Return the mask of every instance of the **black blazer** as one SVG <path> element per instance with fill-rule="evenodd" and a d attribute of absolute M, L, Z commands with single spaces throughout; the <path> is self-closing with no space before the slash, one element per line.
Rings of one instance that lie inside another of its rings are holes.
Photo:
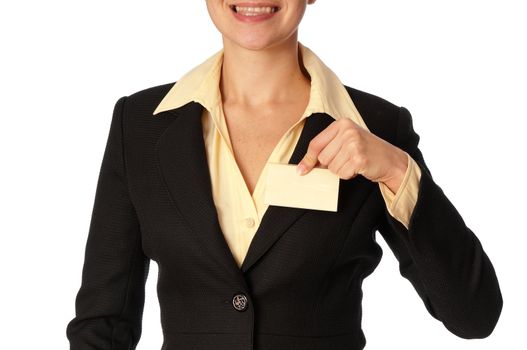
<path fill-rule="evenodd" d="M 66 333 L 72 350 L 134 350 L 141 335 L 146 280 L 151 259 L 158 263 L 157 289 L 164 339 L 162 350 L 246 350 L 250 349 L 357 350 L 366 346 L 361 324 L 361 282 L 378 266 L 382 253 L 374 234 L 379 231 L 399 261 L 401 274 L 411 282 L 430 314 L 442 322 L 449 331 L 463 338 L 482 338 L 492 333 L 501 312 L 502 298 L 494 269 L 479 241 L 433 179 L 418 148 L 419 136 L 414 132 L 409 111 L 370 94 L 346 87 L 370 131 L 409 153 L 422 169 L 418 198 L 408 230 L 388 213 L 378 185 L 361 176 L 348 180 L 341 179 L 337 212 L 269 206 L 255 235 L 242 266 L 238 267 L 223 237 L 212 196 L 201 123 L 202 106 L 196 102 L 153 116 L 152 112 L 174 83 L 144 89 L 116 102 L 99 176 L 86 246 L 81 285 L 75 300 L 76 316 L 67 324 Z M 318 113 L 309 116 L 289 163 L 298 163 L 305 154 L 309 141 L 335 119 L 326 114 Z"/>

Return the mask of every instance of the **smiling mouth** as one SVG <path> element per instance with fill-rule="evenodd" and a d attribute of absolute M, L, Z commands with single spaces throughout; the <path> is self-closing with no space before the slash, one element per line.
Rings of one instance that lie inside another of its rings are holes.
<path fill-rule="evenodd" d="M 232 10 L 236 13 L 238 13 L 245 16 L 258 16 L 258 15 L 274 13 L 280 10 L 280 7 L 266 6 L 260 7 L 250 6 L 242 6 L 230 5 L 231 10 Z"/>

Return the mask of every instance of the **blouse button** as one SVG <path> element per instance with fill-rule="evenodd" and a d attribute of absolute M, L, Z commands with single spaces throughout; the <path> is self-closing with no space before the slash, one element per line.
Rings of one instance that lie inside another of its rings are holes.
<path fill-rule="evenodd" d="M 246 218 L 245 223 L 246 221 L 246 226 L 250 228 L 254 227 L 255 223 L 255 220 L 253 218 L 249 217 L 250 218 Z"/>

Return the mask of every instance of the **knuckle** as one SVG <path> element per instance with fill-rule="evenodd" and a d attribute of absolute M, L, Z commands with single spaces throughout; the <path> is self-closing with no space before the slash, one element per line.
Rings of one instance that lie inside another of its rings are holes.
<path fill-rule="evenodd" d="M 354 128 L 356 124 L 349 118 L 341 118 L 340 121 L 345 125 L 348 127 Z"/>
<path fill-rule="evenodd" d="M 355 138 L 357 133 L 356 129 L 354 127 L 350 126 L 351 127 L 348 127 L 342 131 L 342 134 L 344 138 L 349 139 Z"/>
<path fill-rule="evenodd" d="M 359 153 L 355 158 L 356 164 L 359 166 L 357 167 L 363 168 L 367 166 L 367 156 L 366 158 L 364 154 Z"/>
<path fill-rule="evenodd" d="M 319 151 L 320 147 L 320 143 L 317 138 L 314 138 L 309 142 L 308 147 L 309 149 L 315 151 Z"/>
<path fill-rule="evenodd" d="M 327 165 L 328 160 L 326 155 L 321 153 L 318 157 L 318 160 L 321 164 L 326 165 Z"/>
<path fill-rule="evenodd" d="M 352 176 L 351 175 L 339 174 L 339 178 L 340 177 L 345 180 L 349 180 Z"/>
<path fill-rule="evenodd" d="M 366 150 L 364 144 L 363 144 L 359 142 L 356 145 L 356 151 L 358 155 L 363 156 L 366 152 Z"/>
<path fill-rule="evenodd" d="M 356 150 L 356 144 L 353 142 L 348 142 L 345 146 L 346 151 L 350 154 L 354 153 Z"/>
<path fill-rule="evenodd" d="M 352 175 L 347 172 L 347 168 L 343 166 L 338 172 L 337 175 L 341 178 L 346 180 L 350 178 L 351 176 Z"/>

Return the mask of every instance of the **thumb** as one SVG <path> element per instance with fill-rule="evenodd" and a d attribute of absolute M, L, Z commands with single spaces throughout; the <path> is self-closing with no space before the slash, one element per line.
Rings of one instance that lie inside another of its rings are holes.
<path fill-rule="evenodd" d="M 302 175 L 307 174 L 317 163 L 318 159 L 317 155 L 319 155 L 313 151 L 308 149 L 307 153 L 305 155 L 302 159 L 298 164 L 297 169 L 297 174 Z"/>
<path fill-rule="evenodd" d="M 309 142 L 306 154 L 304 156 L 297 166 L 297 174 L 304 175 L 308 173 L 317 164 L 319 155 L 329 142 L 337 135 L 338 131 L 338 125 L 336 122 L 332 122 L 331 124 L 318 134 Z"/>

